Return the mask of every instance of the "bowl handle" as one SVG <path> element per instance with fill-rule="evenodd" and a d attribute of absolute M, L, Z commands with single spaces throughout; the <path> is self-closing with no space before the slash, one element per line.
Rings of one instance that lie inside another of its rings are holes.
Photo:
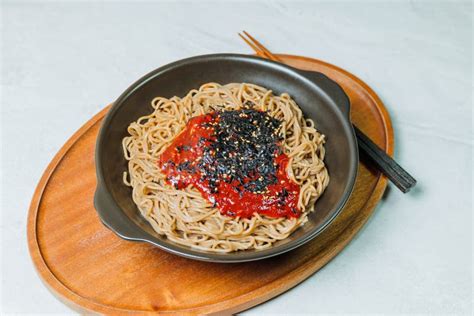
<path fill-rule="evenodd" d="M 337 104 L 339 108 L 346 118 L 350 121 L 350 101 L 347 95 L 344 91 L 341 86 L 331 79 L 325 75 L 319 72 L 296 69 L 295 70 L 299 73 L 308 79 L 313 82 L 318 86 Z"/>
<path fill-rule="evenodd" d="M 102 223 L 108 228 L 124 239 L 129 240 L 142 241 L 147 237 L 137 230 L 133 222 L 121 211 L 114 211 L 111 209 L 119 209 L 119 206 L 115 202 L 105 191 L 100 183 L 98 182 L 94 197 L 94 206 Z"/>

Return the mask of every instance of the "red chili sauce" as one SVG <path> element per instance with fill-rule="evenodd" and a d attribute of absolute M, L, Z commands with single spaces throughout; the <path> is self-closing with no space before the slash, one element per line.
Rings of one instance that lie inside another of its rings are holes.
<path fill-rule="evenodd" d="M 225 215 L 233 217 L 249 218 L 256 212 L 273 218 L 282 217 L 294 218 L 301 216 L 297 206 L 300 186 L 290 180 L 286 172 L 289 159 L 280 147 L 281 139 L 278 134 L 280 121 L 261 111 L 246 108 L 241 110 L 215 112 L 191 118 L 184 129 L 167 148 L 160 157 L 158 163 L 168 182 L 176 188 L 181 189 L 191 185 L 199 190 L 201 194 Z"/>

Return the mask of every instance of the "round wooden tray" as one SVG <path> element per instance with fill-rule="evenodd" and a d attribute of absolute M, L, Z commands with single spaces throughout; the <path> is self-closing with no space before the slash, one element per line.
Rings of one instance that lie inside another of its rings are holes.
<path fill-rule="evenodd" d="M 280 256 L 260 261 L 238 264 L 220 264 L 195 261 L 172 255 L 147 244 L 129 242 L 121 239 L 102 225 L 94 209 L 93 198 L 96 183 L 94 159 L 95 141 L 102 120 L 108 108 L 95 116 L 77 131 L 60 150 L 44 172 L 32 199 L 28 219 L 28 239 L 30 254 L 40 276 L 48 287 L 66 304 L 82 312 L 94 312 L 114 314 L 158 312 L 179 314 L 234 313 L 259 304 L 289 289 L 313 274 L 341 251 L 367 221 L 383 194 L 387 181 L 381 174 L 360 163 L 355 188 L 345 208 L 333 223 L 319 236 L 302 247 Z M 295 67 L 322 72 L 340 84 L 351 99 L 353 122 L 390 155 L 393 151 L 393 134 L 389 116 L 380 99 L 365 83 L 346 71 L 318 60 L 288 55 L 278 55 L 284 62 Z"/>

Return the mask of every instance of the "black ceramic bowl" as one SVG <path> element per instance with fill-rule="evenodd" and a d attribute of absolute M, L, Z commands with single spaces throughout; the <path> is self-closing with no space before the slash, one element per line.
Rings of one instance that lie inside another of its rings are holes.
<path fill-rule="evenodd" d="M 147 242 L 172 253 L 193 259 L 216 262 L 241 262 L 262 259 L 283 253 L 302 245 L 321 233 L 340 212 L 350 195 L 356 178 L 358 159 L 357 145 L 350 119 L 350 104 L 348 98 L 339 85 L 322 74 L 299 70 L 277 63 L 246 55 L 230 54 L 214 54 L 195 57 L 174 62 L 153 71 L 137 81 L 120 96 L 108 113 L 102 125 L 96 147 L 96 156 L 97 188 L 95 195 L 95 207 L 103 223 L 121 237 L 127 240 Z M 141 116 L 153 112 L 149 102 L 156 96 L 183 96 L 190 90 L 208 82 L 217 82 L 223 84 L 234 82 L 245 82 L 257 84 L 272 90 L 276 95 L 287 91 L 301 108 L 306 116 L 314 120 L 319 130 L 327 136 L 325 161 L 330 177 L 330 182 L 325 192 L 317 202 L 316 211 L 309 214 L 309 221 L 286 239 L 275 243 L 271 248 L 264 250 L 254 250 L 220 254 L 202 251 L 176 244 L 157 234 L 141 215 L 131 198 L 131 189 L 123 184 L 122 175 L 128 166 L 122 152 L 121 140 L 127 135 L 127 126 Z"/>

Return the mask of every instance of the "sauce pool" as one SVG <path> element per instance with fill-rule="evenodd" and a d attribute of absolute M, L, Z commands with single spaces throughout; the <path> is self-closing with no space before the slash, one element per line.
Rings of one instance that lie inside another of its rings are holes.
<path fill-rule="evenodd" d="M 288 156 L 282 152 L 277 131 L 280 123 L 264 112 L 248 109 L 232 111 L 215 112 L 191 118 L 184 129 L 165 150 L 159 158 L 158 164 L 161 170 L 166 176 L 166 181 L 179 190 L 191 185 L 199 190 L 202 195 L 206 199 L 223 214 L 231 217 L 250 218 L 255 213 L 275 218 L 281 217 L 298 218 L 301 213 L 297 206 L 300 187 L 289 178 L 286 171 L 289 160 Z"/>

